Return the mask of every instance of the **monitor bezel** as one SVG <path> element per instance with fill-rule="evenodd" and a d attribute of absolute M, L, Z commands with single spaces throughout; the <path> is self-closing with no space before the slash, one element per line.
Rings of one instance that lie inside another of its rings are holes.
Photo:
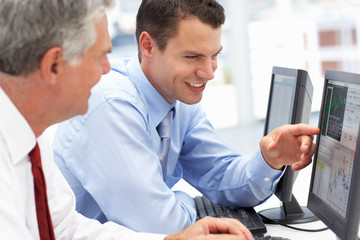
<path fill-rule="evenodd" d="M 273 110 L 271 107 L 273 98 L 276 75 L 281 75 L 293 78 L 295 82 L 294 89 L 293 104 L 289 121 L 285 124 L 309 123 L 310 119 L 313 91 L 313 86 L 309 75 L 307 71 L 300 69 L 273 66 L 271 78 L 270 91 L 264 129 L 264 136 L 270 132 L 269 126 L 270 114 Z M 263 218 L 274 220 L 283 224 L 296 224 L 310 222 L 318 220 L 308 208 L 300 205 L 293 193 L 294 185 L 299 172 L 291 170 L 291 166 L 288 166 L 285 170 L 283 175 L 277 185 L 275 192 L 276 197 L 281 201 L 281 207 L 262 210 L 264 211 L 259 212 Z M 302 88 L 304 91 L 300 92 Z"/>
<path fill-rule="evenodd" d="M 314 182 L 320 137 L 326 104 L 327 88 L 329 80 L 338 81 L 351 84 L 356 84 L 360 86 L 360 74 L 351 73 L 331 70 L 326 70 L 323 88 L 323 93 L 318 125 L 320 129 L 320 133 L 318 134 L 316 142 L 317 146 L 313 159 L 313 165 L 311 178 L 307 205 L 310 210 L 325 224 L 342 240 L 353 240 L 358 239 L 358 235 L 360 211 L 360 204 L 356 204 L 360 199 L 360 168 L 359 157 L 360 141 L 357 142 L 356 146 L 356 150 L 354 158 L 354 164 L 352 176 L 352 181 L 350 187 L 348 205 L 345 218 L 338 213 L 316 195 L 313 192 Z M 360 132 L 360 127 L 358 130 L 358 135 Z"/>
<path fill-rule="evenodd" d="M 270 94 L 269 94 L 267 110 L 265 121 L 264 136 L 268 134 L 269 134 L 268 126 L 269 122 L 269 115 L 271 111 L 271 101 L 273 96 L 274 81 L 275 75 L 283 75 L 290 76 L 294 77 L 296 82 L 295 85 L 295 89 L 299 88 L 301 84 L 301 81 L 299 81 L 300 74 L 304 74 L 308 75 L 308 73 L 303 70 L 299 69 L 286 68 L 284 67 L 273 66 L 272 73 L 270 89 Z M 297 106 L 293 105 L 291 116 L 291 122 L 288 124 L 294 124 L 296 121 L 296 112 L 298 101 L 299 96 L 299 92 L 295 90 L 295 94 L 293 102 Z"/>

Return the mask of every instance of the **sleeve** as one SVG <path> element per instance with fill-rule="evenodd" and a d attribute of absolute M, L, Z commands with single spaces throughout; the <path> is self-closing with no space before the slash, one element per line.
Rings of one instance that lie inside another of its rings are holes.
<path fill-rule="evenodd" d="M 121 224 L 137 231 L 172 234 L 182 230 L 194 222 L 196 215 L 195 209 L 179 199 L 163 181 L 161 166 L 150 135 L 147 116 L 139 108 L 139 104 L 134 105 L 129 101 L 113 97 L 100 106 L 87 118 L 79 132 L 74 136 L 68 148 L 62 153 L 68 167 L 95 201 L 108 220 Z"/>
<path fill-rule="evenodd" d="M 184 174 L 184 179 L 205 195 L 212 201 L 221 205 L 234 206 L 254 206 L 261 203 L 273 194 L 277 183 L 282 175 L 282 171 L 274 170 L 265 162 L 259 149 L 252 155 L 240 155 L 228 147 L 221 138 L 215 131 L 200 106 L 194 114 L 192 123 L 186 133 L 183 146 L 179 160 L 183 168 Z"/>
<path fill-rule="evenodd" d="M 133 239 L 140 240 L 157 240 L 164 239 L 165 235 L 145 233 L 138 233 L 113 222 L 108 222 L 104 224 L 92 219 L 87 218 L 75 211 L 75 198 L 70 187 L 65 180 L 53 161 L 52 156 L 52 151 L 47 151 L 48 156 L 46 162 L 43 161 L 43 166 L 45 173 L 49 206 L 56 239 L 75 239 L 90 239 L 123 240 Z M 46 153 L 44 153 L 44 147 L 40 146 L 43 157 Z M 51 147 L 46 148 L 51 150 Z M 39 142 L 41 144 L 41 138 Z M 42 144 L 44 146 L 46 143 Z"/>

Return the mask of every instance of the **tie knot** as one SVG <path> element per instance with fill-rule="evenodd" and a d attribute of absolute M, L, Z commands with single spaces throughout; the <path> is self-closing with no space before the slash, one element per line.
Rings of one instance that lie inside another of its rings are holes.
<path fill-rule="evenodd" d="M 159 135 L 161 138 L 170 137 L 171 135 L 171 131 L 173 119 L 173 109 L 171 109 L 160 123 L 157 127 L 157 132 L 158 130 Z"/>
<path fill-rule="evenodd" d="M 40 150 L 38 144 L 37 141 L 35 146 L 29 154 L 30 160 L 33 166 L 41 167 L 41 165 Z"/>

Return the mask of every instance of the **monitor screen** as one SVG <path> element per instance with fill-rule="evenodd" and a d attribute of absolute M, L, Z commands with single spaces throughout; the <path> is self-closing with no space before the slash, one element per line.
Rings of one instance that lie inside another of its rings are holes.
<path fill-rule="evenodd" d="M 273 80 L 271 88 L 269 103 L 269 109 L 267 117 L 265 135 L 272 131 L 274 129 L 285 124 L 291 123 L 292 118 L 296 86 L 296 76 L 280 74 L 273 73 Z"/>
<path fill-rule="evenodd" d="M 307 72 L 303 70 L 278 67 L 273 67 L 267 113 L 265 124 L 265 128 L 264 135 L 266 135 L 276 128 L 285 124 L 309 123 L 310 119 L 311 107 L 313 91 L 313 87 L 311 81 Z M 286 224 L 303 223 L 318 220 L 306 207 L 301 207 L 292 193 L 293 185 L 296 179 L 298 172 L 292 171 L 289 165 L 277 186 L 275 193 L 282 203 L 282 207 L 264 210 L 259 213 L 264 217 Z"/>
<path fill-rule="evenodd" d="M 359 154 L 358 155 L 359 145 L 360 105 L 360 75 L 349 73 L 334 71 L 326 71 L 321 111 L 319 121 L 320 134 L 317 139 L 317 148 L 314 157 L 313 169 L 308 202 L 308 207 L 316 215 L 342 240 L 353 240 L 358 239 L 358 235 L 360 208 L 357 202 L 360 196 L 359 179 L 360 175 Z"/>

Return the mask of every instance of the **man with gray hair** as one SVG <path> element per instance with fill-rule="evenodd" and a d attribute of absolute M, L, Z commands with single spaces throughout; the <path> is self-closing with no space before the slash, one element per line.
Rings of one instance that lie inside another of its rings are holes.
<path fill-rule="evenodd" d="M 43 132 L 48 127 L 73 116 L 87 112 L 90 89 L 97 83 L 101 76 L 110 70 L 107 54 L 111 51 L 111 40 L 108 32 L 105 11 L 114 4 L 114 0 L 0 0 L 0 159 L 1 163 L 0 174 L 0 222 L 2 239 L 162 239 L 187 239 L 191 237 L 195 239 L 214 239 L 213 233 L 230 233 L 214 236 L 218 239 L 252 239 L 251 234 L 241 223 L 227 219 L 219 220 L 209 218 L 195 224 L 179 234 L 168 236 L 135 232 L 112 222 L 101 224 L 97 221 L 86 218 L 75 211 L 75 200 L 74 195 L 54 163 L 50 143 Z"/>

